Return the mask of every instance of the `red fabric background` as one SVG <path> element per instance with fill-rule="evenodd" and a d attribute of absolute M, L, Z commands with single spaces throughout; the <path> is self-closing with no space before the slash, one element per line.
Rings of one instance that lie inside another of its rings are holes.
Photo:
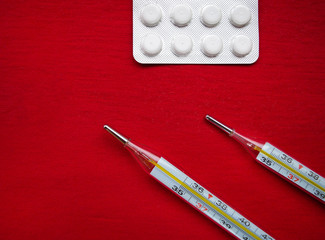
<path fill-rule="evenodd" d="M 256 64 L 248 65 L 175 65 L 145 66 L 137 64 L 132 58 L 132 1 L 84 1 L 25 1 L 0 1 L 0 130 L 1 134 L 0 201 L 0 239 L 233 239 L 230 235 L 187 205 L 145 174 L 123 147 L 103 130 L 103 124 L 108 124 L 140 143 L 149 146 L 177 165 L 230 205 L 277 239 L 324 239 L 325 210 L 323 205 L 258 164 L 239 145 L 206 122 L 204 116 L 210 114 L 230 125 L 243 134 L 269 141 L 324 176 L 325 172 L 324 124 L 325 90 L 324 1 L 272 1 L 260 0 L 260 57 Z"/>

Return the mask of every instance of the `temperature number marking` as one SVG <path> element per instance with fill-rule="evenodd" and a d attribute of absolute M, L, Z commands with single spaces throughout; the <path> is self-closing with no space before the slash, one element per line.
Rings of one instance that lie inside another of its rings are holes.
<path fill-rule="evenodd" d="M 245 226 L 249 227 L 250 225 L 250 223 L 247 219 L 243 218 L 239 218 L 240 222 L 244 224 Z"/>
<path fill-rule="evenodd" d="M 203 193 L 204 192 L 204 188 L 197 184 L 198 183 L 193 183 L 192 185 L 193 189 L 197 190 L 199 193 Z"/>
<path fill-rule="evenodd" d="M 291 174 L 290 174 L 286 177 L 289 177 L 287 178 L 295 182 L 299 181 L 300 179 Z"/>
<path fill-rule="evenodd" d="M 309 171 L 308 174 L 308 176 L 312 177 L 313 179 L 318 180 L 319 179 L 319 175 L 313 172 L 314 171 Z"/>
<path fill-rule="evenodd" d="M 262 162 L 266 164 L 267 166 L 271 166 L 272 164 L 272 160 L 269 159 L 263 156 L 261 158 Z"/>
<path fill-rule="evenodd" d="M 230 224 L 223 219 L 220 219 L 220 223 L 226 227 L 226 228 L 231 229 L 232 227 Z"/>
<path fill-rule="evenodd" d="M 283 161 L 285 161 L 289 163 L 292 163 L 292 158 L 287 155 L 283 153 L 280 157 Z"/>
<path fill-rule="evenodd" d="M 274 240 L 274 239 L 266 234 L 263 234 L 261 235 L 263 239 L 270 240 Z"/>
<path fill-rule="evenodd" d="M 185 194 L 184 191 L 175 185 L 172 187 L 173 192 L 174 191 L 181 196 Z"/>
<path fill-rule="evenodd" d="M 221 208 L 221 209 L 226 210 L 227 209 L 227 205 L 220 200 L 217 200 L 215 204 Z"/>
<path fill-rule="evenodd" d="M 200 203 L 198 201 L 196 205 L 195 205 L 197 208 L 202 210 L 203 212 L 208 210 L 208 208 L 207 208 Z"/>
<path fill-rule="evenodd" d="M 325 194 L 316 189 L 314 193 L 315 195 L 316 196 L 322 199 L 325 199 Z"/>

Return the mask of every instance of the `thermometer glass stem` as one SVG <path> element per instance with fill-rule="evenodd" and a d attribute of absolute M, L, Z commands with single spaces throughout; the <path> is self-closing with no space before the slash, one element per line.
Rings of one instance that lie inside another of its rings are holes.
<path fill-rule="evenodd" d="M 235 132 L 235 130 L 225 125 L 208 115 L 205 117 L 208 121 L 220 129 L 227 133 L 245 147 L 253 157 L 255 159 L 261 164 L 285 179 L 323 203 L 325 203 L 325 178 L 296 160 L 287 154 L 283 152 L 269 143 L 262 144 L 251 140 Z"/>
<path fill-rule="evenodd" d="M 245 217 L 240 214 L 219 198 L 213 194 L 197 182 L 181 171 L 165 159 L 135 144 L 105 124 L 104 128 L 120 141 L 131 153 L 138 161 L 142 168 L 152 177 L 158 181 L 179 197 L 189 204 L 204 215 L 236 238 L 243 240 L 251 240 L 255 239 L 262 240 L 273 240 L 273 238 L 255 225 Z"/>

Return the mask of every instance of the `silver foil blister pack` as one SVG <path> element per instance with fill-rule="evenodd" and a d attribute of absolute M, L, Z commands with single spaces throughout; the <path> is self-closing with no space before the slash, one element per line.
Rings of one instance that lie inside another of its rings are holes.
<path fill-rule="evenodd" d="M 258 10 L 258 0 L 220 0 L 216 1 L 206 0 L 158 0 L 154 1 L 146 0 L 133 0 L 133 56 L 136 61 L 143 64 L 249 64 L 253 63 L 258 59 L 259 51 Z"/>

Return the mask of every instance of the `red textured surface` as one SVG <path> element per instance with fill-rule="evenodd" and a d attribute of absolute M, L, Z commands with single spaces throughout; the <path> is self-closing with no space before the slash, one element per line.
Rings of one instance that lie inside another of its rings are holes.
<path fill-rule="evenodd" d="M 102 129 L 103 124 L 107 123 L 138 142 L 149 146 L 177 165 L 230 205 L 277 239 L 320 239 L 324 237 L 325 209 L 323 205 L 259 165 L 237 144 L 205 121 L 204 116 L 208 113 L 233 127 L 242 134 L 267 140 L 324 176 L 325 172 L 324 124 L 325 88 L 324 1 L 260 1 L 260 57 L 256 64 L 247 66 L 187 65 L 141 66 L 134 61 L 132 55 L 132 1 L 84 1 L 16 1 L 0 1 L 0 130 L 1 134 L 0 181 L 0 239 L 189 239 L 233 239 L 230 235 L 184 203 L 144 173 L 121 145 Z"/>

